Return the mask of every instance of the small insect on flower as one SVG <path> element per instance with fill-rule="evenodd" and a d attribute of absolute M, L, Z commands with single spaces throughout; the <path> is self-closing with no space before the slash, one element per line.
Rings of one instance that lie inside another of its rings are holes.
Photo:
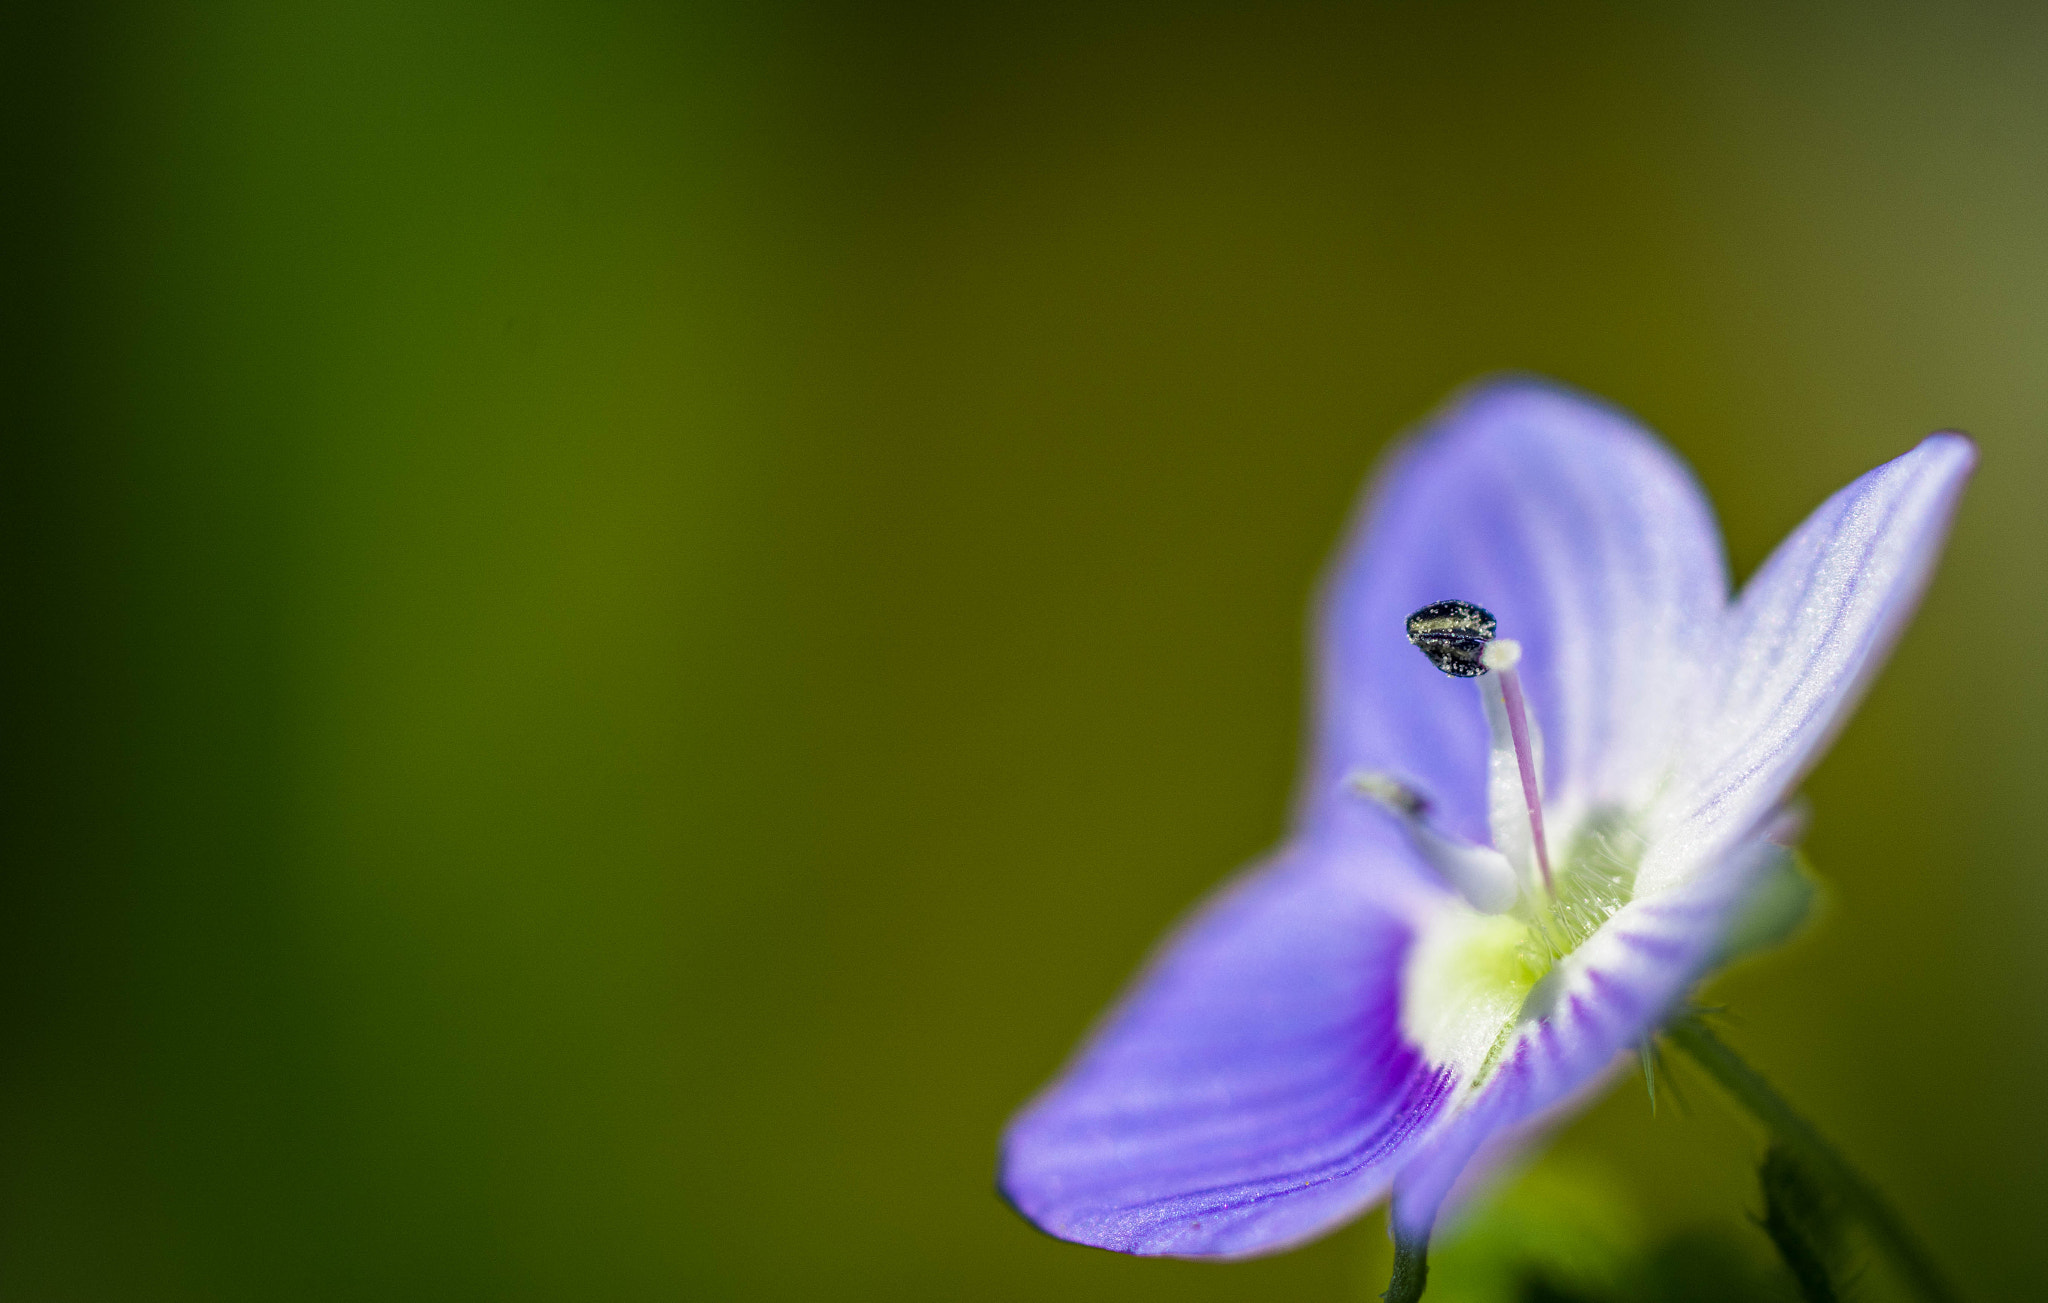
<path fill-rule="evenodd" d="M 1320 596 L 1314 741 L 1294 824 L 1282 845 L 1184 923 L 1057 1079 L 1012 1120 L 1003 1139 L 999 1184 L 1020 1213 L 1055 1236 L 1127 1253 L 1225 1257 L 1270 1253 L 1322 1234 L 1392 1194 L 1396 1237 L 1424 1238 L 1455 1188 L 1610 1078 L 1744 939 L 1785 933 L 1759 914 L 1781 900 L 1797 825 L 1787 803 L 1881 664 L 1927 581 L 1975 456 L 1966 438 L 1938 433 L 1822 503 L 1732 600 L 1717 528 L 1693 477 L 1657 439 L 1616 410 L 1549 384 L 1513 380 L 1472 390 L 1391 455 Z"/>

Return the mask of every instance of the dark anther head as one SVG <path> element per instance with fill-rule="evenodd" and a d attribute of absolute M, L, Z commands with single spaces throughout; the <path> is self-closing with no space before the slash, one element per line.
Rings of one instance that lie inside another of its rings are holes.
<path fill-rule="evenodd" d="M 1487 673 L 1480 659 L 1487 644 L 1495 635 L 1497 624 L 1494 616 L 1482 608 L 1464 601 L 1448 600 L 1426 606 L 1407 617 L 1406 628 L 1409 641 L 1423 651 L 1434 666 L 1447 675 L 1471 678 Z"/>

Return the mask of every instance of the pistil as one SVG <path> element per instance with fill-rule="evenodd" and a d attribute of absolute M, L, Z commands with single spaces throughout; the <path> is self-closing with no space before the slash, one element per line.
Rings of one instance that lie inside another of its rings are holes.
<path fill-rule="evenodd" d="M 1482 666 L 1491 673 L 1481 677 L 1481 690 L 1491 696 L 1496 695 L 1506 720 L 1522 788 L 1536 862 L 1546 895 L 1555 898 L 1555 890 L 1544 827 L 1541 795 L 1526 705 L 1518 670 L 1522 647 L 1513 639 L 1491 639 L 1479 657 Z"/>

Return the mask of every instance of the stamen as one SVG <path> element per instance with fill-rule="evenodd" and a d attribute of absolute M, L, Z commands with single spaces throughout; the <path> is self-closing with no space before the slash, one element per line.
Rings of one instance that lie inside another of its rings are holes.
<path fill-rule="evenodd" d="M 1384 773 L 1369 772 L 1352 775 L 1348 782 L 1353 791 L 1375 802 L 1399 819 L 1417 853 L 1475 909 L 1484 914 L 1502 914 L 1513 907 L 1520 895 L 1515 868 L 1499 850 L 1465 843 L 1438 830 L 1426 821 L 1430 803 L 1419 793 Z"/>
<path fill-rule="evenodd" d="M 1555 888 L 1544 826 L 1537 754 L 1539 746 L 1516 669 L 1522 649 L 1516 641 L 1495 638 L 1498 622 L 1490 612 L 1469 602 L 1448 599 L 1419 609 L 1406 619 L 1407 638 L 1442 672 L 1453 677 L 1479 679 L 1494 748 L 1489 767 L 1489 800 L 1495 845 L 1525 872 L 1532 858 L 1546 894 L 1555 899 Z M 1518 779 L 1530 845 L 1525 855 L 1513 803 Z"/>
<path fill-rule="evenodd" d="M 1493 639 L 1486 644 L 1478 659 L 1484 669 L 1493 672 L 1482 679 L 1482 691 L 1497 692 L 1507 721 L 1520 778 L 1532 837 L 1533 850 L 1546 894 L 1554 897 L 1555 891 L 1544 828 L 1541 796 L 1525 701 L 1517 667 L 1521 656 L 1521 644 L 1511 639 Z"/>

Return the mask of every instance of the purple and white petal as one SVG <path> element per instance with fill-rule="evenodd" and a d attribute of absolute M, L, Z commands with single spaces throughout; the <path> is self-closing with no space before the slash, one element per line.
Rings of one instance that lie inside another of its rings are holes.
<path fill-rule="evenodd" d="M 1173 938 L 1067 1071 L 1013 1121 L 1005 1137 L 1000 1174 L 1002 1192 L 1029 1220 L 1056 1237 L 1143 1255 L 1240 1256 L 1272 1251 L 1328 1231 L 1383 1198 L 1396 1168 L 1440 1111 L 1452 1085 L 1446 1072 L 1430 1068 L 1401 1037 L 1398 976 L 1413 936 L 1407 923 L 1386 904 L 1387 859 L 1409 853 L 1389 829 L 1348 846 L 1299 844 L 1224 892 Z"/>
<path fill-rule="evenodd" d="M 1682 768 L 1669 796 L 1660 800 L 1638 889 L 1653 892 L 1745 835 L 1784 799 L 1841 727 L 1913 611 L 1942 547 L 1957 501 L 1975 463 L 1974 447 L 1961 435 L 1938 433 L 1901 457 L 1866 474 L 1826 501 L 1778 548 L 1744 589 L 1721 644 L 1723 661 L 1682 755 Z"/>
<path fill-rule="evenodd" d="M 1478 843 L 1488 841 L 1485 723 L 1471 693 L 1456 691 L 1400 635 L 1406 616 L 1426 604 L 1453 597 L 1478 604 L 1498 616 L 1500 636 L 1521 641 L 1528 697 L 1545 733 L 1547 794 L 1566 809 L 1632 804 L 1669 756 L 1677 702 L 1692 691 L 1697 649 L 1708 646 L 1725 610 L 1728 587 L 1717 526 L 1690 473 L 1660 442 L 1616 409 L 1548 384 L 1515 379 L 1483 386 L 1460 399 L 1397 453 L 1381 476 L 1366 513 L 1327 582 L 1320 632 L 1319 737 L 1305 805 L 1312 820 L 1346 817 L 1339 789 L 1346 773 L 1385 771 L 1422 789 L 1442 826 Z"/>
<path fill-rule="evenodd" d="M 1785 853 L 1775 844 L 1758 840 L 1742 845 L 1682 887 L 1626 905 L 1576 951 L 1558 964 L 1525 1010 L 1523 1023 L 1498 1065 L 1403 1167 L 1393 1194 L 1399 1228 L 1410 1235 L 1427 1232 L 1445 1203 L 1484 1175 L 1488 1162 L 1539 1132 L 1566 1105 L 1598 1086 L 1651 1036 L 1720 957 L 1722 941 L 1754 885 Z"/>

